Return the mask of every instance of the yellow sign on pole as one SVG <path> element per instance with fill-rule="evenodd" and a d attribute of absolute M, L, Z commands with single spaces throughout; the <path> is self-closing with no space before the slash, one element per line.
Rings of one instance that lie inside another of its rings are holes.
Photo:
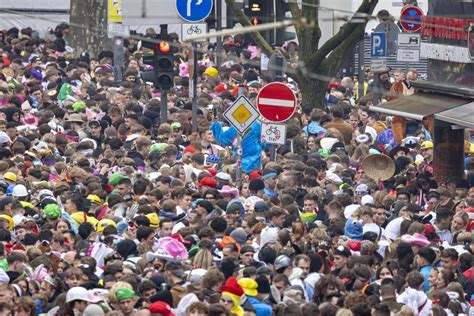
<path fill-rule="evenodd" d="M 122 14 L 121 0 L 108 0 L 108 23 L 121 23 L 123 19 Z"/>
<path fill-rule="evenodd" d="M 255 121 L 259 118 L 260 114 L 258 111 L 252 104 L 245 96 L 240 96 L 223 114 L 227 121 L 242 135 L 248 130 Z"/>

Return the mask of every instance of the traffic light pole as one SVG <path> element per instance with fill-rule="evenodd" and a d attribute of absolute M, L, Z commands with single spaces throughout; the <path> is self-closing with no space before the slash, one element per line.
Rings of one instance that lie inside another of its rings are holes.
<path fill-rule="evenodd" d="M 160 123 L 163 124 L 167 123 L 167 114 L 168 108 L 167 110 L 168 104 L 167 106 L 168 100 L 168 90 L 161 90 L 161 95 L 160 99 L 161 103 L 160 108 Z"/>

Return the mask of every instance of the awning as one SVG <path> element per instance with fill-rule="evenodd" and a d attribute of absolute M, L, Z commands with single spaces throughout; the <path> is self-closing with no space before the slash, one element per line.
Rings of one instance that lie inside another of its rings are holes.
<path fill-rule="evenodd" d="M 435 118 L 439 120 L 466 127 L 470 128 L 474 128 L 474 102 L 470 102 L 461 106 L 451 109 L 435 114 Z"/>
<path fill-rule="evenodd" d="M 369 106 L 370 111 L 378 112 L 384 114 L 409 118 L 421 121 L 424 118 L 428 116 L 455 108 L 470 102 L 468 100 L 443 94 L 427 93 L 418 93 L 413 95 L 401 97 L 389 102 L 381 103 L 376 106 Z"/>

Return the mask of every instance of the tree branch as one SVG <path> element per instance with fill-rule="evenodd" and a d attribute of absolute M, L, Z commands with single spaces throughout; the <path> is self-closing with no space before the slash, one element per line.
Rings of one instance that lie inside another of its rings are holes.
<path fill-rule="evenodd" d="M 300 19 L 302 14 L 302 10 L 299 8 L 297 3 L 295 2 L 288 2 L 288 3 L 292 17 L 296 19 Z M 300 38 L 301 30 L 301 29 L 299 26 L 295 25 L 296 34 L 297 38 Z"/>
<path fill-rule="evenodd" d="M 243 13 L 243 11 L 235 1 L 236 0 L 225 0 L 227 4 L 238 18 L 240 23 L 244 26 L 250 26 L 252 25 L 249 20 L 247 16 Z M 273 52 L 272 48 L 271 47 L 268 43 L 263 37 L 260 32 L 255 32 L 253 33 L 249 33 L 252 38 L 255 42 L 262 50 L 267 56 L 270 56 Z"/>
<path fill-rule="evenodd" d="M 339 70 L 340 62 L 347 52 L 353 47 L 355 43 L 362 39 L 365 31 L 365 25 L 360 24 L 362 25 L 358 25 L 345 41 L 343 42 L 336 48 L 322 61 L 320 65 L 320 69 L 323 69 L 327 75 L 331 76 L 335 76 Z"/>
<path fill-rule="evenodd" d="M 324 45 L 320 47 L 314 55 L 310 58 L 309 63 L 311 66 L 316 67 L 322 63 L 328 54 L 339 46 L 349 37 L 352 37 L 351 34 L 361 27 L 365 28 L 366 23 L 362 23 L 354 27 L 354 24 L 347 22 L 341 28 L 338 33 L 328 40 Z M 357 13 L 361 13 L 372 14 L 374 9 L 378 2 L 378 0 L 364 0 L 357 10 Z"/>

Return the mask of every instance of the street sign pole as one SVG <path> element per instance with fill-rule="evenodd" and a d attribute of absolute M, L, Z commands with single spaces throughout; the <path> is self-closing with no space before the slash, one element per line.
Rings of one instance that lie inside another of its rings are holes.
<path fill-rule="evenodd" d="M 197 123 L 197 90 L 198 74 L 197 76 L 198 70 L 198 65 L 197 60 L 198 56 L 197 43 L 193 41 L 192 45 L 194 58 L 193 56 L 193 70 L 194 68 L 192 79 L 192 97 L 193 95 L 192 102 L 192 130 L 193 132 L 197 132 L 198 128 Z"/>
<path fill-rule="evenodd" d="M 216 0 L 215 4 L 216 4 L 215 8 L 216 24 L 216 31 L 218 32 L 223 29 L 222 28 L 222 0 Z M 218 69 L 220 68 L 222 61 L 222 36 L 218 36 L 216 39 L 216 65 Z"/>
<path fill-rule="evenodd" d="M 358 54 L 359 63 L 358 80 L 358 99 L 362 98 L 364 96 L 365 76 L 365 35 L 363 35 L 361 41 L 359 41 Z"/>
<path fill-rule="evenodd" d="M 114 36 L 113 39 L 113 52 L 114 56 L 113 60 L 114 64 L 115 80 L 118 83 L 122 81 L 123 74 L 122 73 L 122 69 L 124 62 L 124 42 L 123 38 L 118 36 Z"/>
<path fill-rule="evenodd" d="M 372 101 L 374 106 L 378 105 L 379 103 L 380 97 L 379 84 L 380 82 L 379 77 L 379 73 L 375 73 L 374 80 L 373 98 Z"/>
<path fill-rule="evenodd" d="M 272 144 L 270 147 L 270 159 L 272 162 L 276 161 L 276 152 L 277 146 Z"/>
<path fill-rule="evenodd" d="M 236 186 L 239 187 L 241 183 L 242 179 L 242 145 L 243 139 L 239 132 L 237 139 L 237 155 L 236 176 Z M 238 94 L 239 97 L 244 95 L 244 86 L 241 82 L 239 85 Z"/>

